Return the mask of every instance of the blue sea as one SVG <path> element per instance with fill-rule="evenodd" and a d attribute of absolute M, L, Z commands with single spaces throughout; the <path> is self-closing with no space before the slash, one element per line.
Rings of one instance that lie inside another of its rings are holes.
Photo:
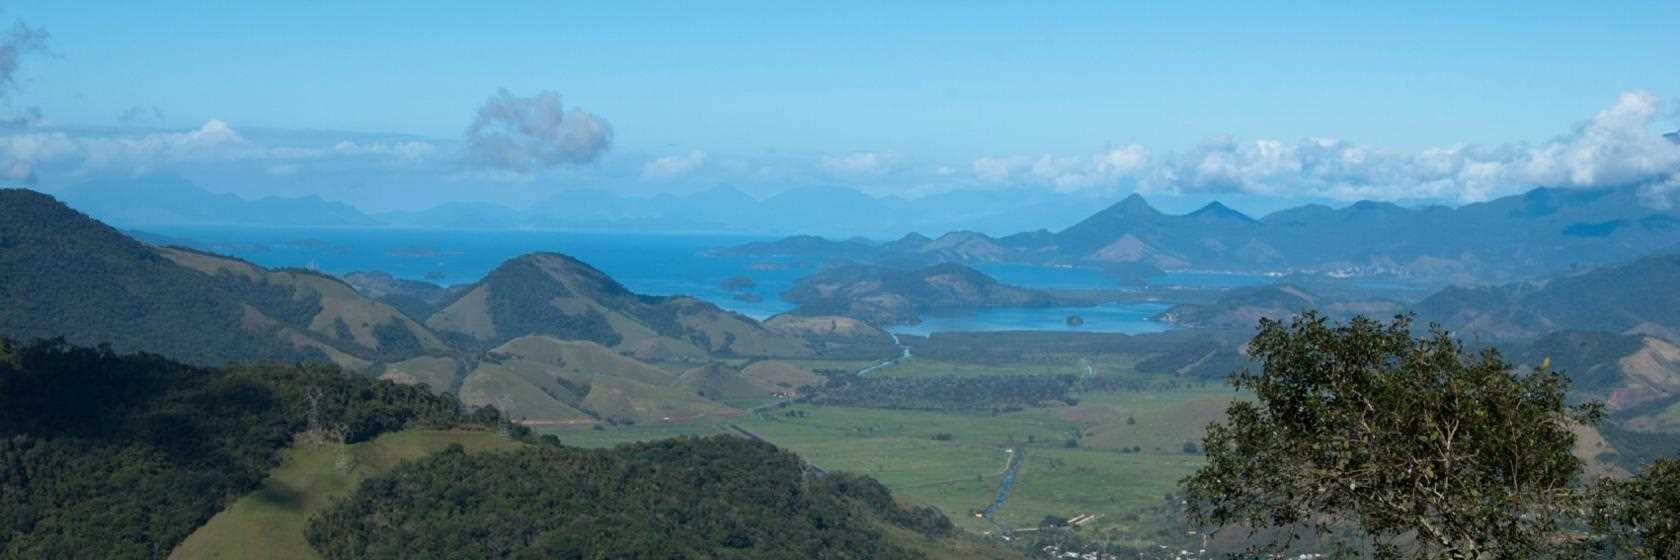
<path fill-rule="evenodd" d="M 712 256 L 710 249 L 772 239 L 759 236 L 711 234 L 635 234 L 546 231 L 480 231 L 409 229 L 239 228 L 220 227 L 152 227 L 144 232 L 171 238 L 166 241 L 243 259 L 268 267 L 301 267 L 337 275 L 359 271 L 381 271 L 403 278 L 449 285 L 475 282 L 505 260 L 534 251 L 561 252 L 593 265 L 637 293 L 660 295 L 691 295 L 760 320 L 793 308 L 778 295 L 815 269 L 794 258 Z M 950 331 L 1005 330 L 1067 330 L 1066 317 L 1079 314 L 1087 322 L 1076 330 L 1137 333 L 1165 330 L 1167 326 L 1149 319 L 1169 306 L 1163 302 L 1076 308 L 1026 308 L 996 309 L 963 316 L 927 318 L 922 324 L 894 330 L 915 334 Z M 1038 288 L 1090 288 L 1117 287 L 1117 281 L 1094 269 L 999 265 L 980 268 L 1005 283 Z M 721 286 L 726 278 L 749 277 L 754 285 L 746 291 L 760 300 L 746 301 Z M 1223 276 L 1212 280 L 1242 282 Z"/>

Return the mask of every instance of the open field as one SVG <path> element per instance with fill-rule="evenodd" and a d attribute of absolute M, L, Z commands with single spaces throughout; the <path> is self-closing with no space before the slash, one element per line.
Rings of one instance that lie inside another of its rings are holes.
<path fill-rule="evenodd" d="M 1078 395 L 1079 405 L 1027 409 L 1009 413 L 945 412 L 798 405 L 770 408 L 755 415 L 682 423 L 613 427 L 600 430 L 567 427 L 544 430 L 561 438 L 564 444 L 591 447 L 683 435 L 707 435 L 732 431 L 732 424 L 797 453 L 821 468 L 866 474 L 880 480 L 904 501 L 939 506 L 961 527 L 976 532 L 995 530 L 991 524 L 972 515 L 992 501 L 1008 458 L 1005 448 L 1020 450 L 1028 454 L 1011 493 L 996 515 L 998 522 L 1017 527 L 1034 527 L 1046 514 L 1068 517 L 1087 512 L 1104 516 L 1090 529 L 1108 533 L 1124 533 L 1138 528 L 1137 512 L 1160 504 L 1165 494 L 1177 491 L 1177 481 L 1201 464 L 1201 456 L 1184 452 L 1184 441 L 1199 442 L 1204 424 L 1217 418 L 1233 395 L 1227 387 L 1152 392 L 1092 393 Z"/>
<path fill-rule="evenodd" d="M 878 375 L 905 377 L 932 376 L 1033 375 L 1072 375 L 1076 376 L 1099 375 L 1130 375 L 1136 372 L 1137 356 L 1107 356 L 1094 360 L 1082 360 L 1078 358 L 1068 357 L 1037 363 L 1021 363 L 989 365 L 949 362 L 912 356 L 910 360 L 905 360 L 891 367 L 878 370 Z"/>
<path fill-rule="evenodd" d="M 402 461 L 419 458 L 438 452 L 453 444 L 460 444 L 469 451 L 512 449 L 522 445 L 487 431 L 445 431 L 412 430 L 383 435 L 371 441 L 351 445 L 299 443 L 283 451 L 281 464 L 272 471 L 262 488 L 244 497 L 213 517 L 172 552 L 171 559 L 225 558 L 292 560 L 318 557 L 305 539 L 304 533 L 309 517 L 351 491 L 364 479 L 388 471 Z"/>

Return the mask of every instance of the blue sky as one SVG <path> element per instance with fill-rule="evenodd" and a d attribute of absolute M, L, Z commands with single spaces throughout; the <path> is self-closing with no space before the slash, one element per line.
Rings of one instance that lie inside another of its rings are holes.
<path fill-rule="evenodd" d="M 1642 123 L 1654 132 L 1676 128 L 1672 98 L 1680 97 L 1680 2 L 1639 2 L 1612 7 L 1560 2 L 1488 3 L 1293 3 L 1284 8 L 1253 3 L 829 3 L 522 3 L 477 7 L 438 3 L 240 3 L 28 2 L 5 5 L 4 15 L 50 32 L 52 56 L 31 56 L 22 66 L 23 87 L 8 96 L 12 107 L 40 107 L 46 127 L 134 126 L 191 132 L 215 120 L 245 134 L 257 129 L 309 129 L 419 135 L 449 149 L 500 87 L 519 97 L 557 91 L 567 109 L 579 108 L 611 125 L 611 147 L 599 161 L 511 179 L 544 188 L 600 187 L 640 192 L 695 189 L 729 182 L 758 193 L 807 182 L 854 184 L 873 192 L 913 192 L 1006 184 L 1067 190 L 1095 181 L 1104 196 L 1139 188 L 1143 175 L 1065 181 L 990 174 L 981 160 L 1101 159 L 1119 147 L 1142 147 L 1150 164 L 1222 144 L 1277 140 L 1293 146 L 1313 137 L 1413 156 L 1431 149 L 1541 144 L 1565 135 L 1633 91 L 1651 96 L 1657 109 Z M 1382 189 L 1251 189 L 1213 183 L 1206 189 L 1288 199 L 1347 198 Z M 660 158 L 703 159 L 680 176 L 649 172 Z M 502 187 L 453 194 L 446 184 L 427 191 L 432 198 L 503 197 Z M 1473 200 L 1460 190 L 1424 189 L 1418 199 Z M 742 170 L 802 166 L 813 170 L 753 175 Z M 119 124 L 118 115 L 137 106 L 145 116 Z M 863 169 L 861 177 L 824 172 Z"/>

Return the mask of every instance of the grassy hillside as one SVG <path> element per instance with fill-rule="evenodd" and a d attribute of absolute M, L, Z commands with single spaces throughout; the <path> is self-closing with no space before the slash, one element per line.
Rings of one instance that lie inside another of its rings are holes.
<path fill-rule="evenodd" d="M 461 400 L 471 406 L 494 405 L 510 417 L 537 424 L 603 421 L 640 422 L 688 419 L 703 415 L 730 412 L 730 408 L 697 393 L 696 387 L 680 382 L 677 376 L 592 342 L 565 341 L 543 336 L 527 336 L 510 341 L 487 353 L 476 368 L 464 379 L 460 389 Z"/>
<path fill-rule="evenodd" d="M 721 363 L 714 363 L 685 371 L 678 379 L 679 385 L 694 391 L 697 395 L 725 403 L 750 403 L 761 402 L 770 395 L 770 391 L 744 376 L 740 370 Z"/>
<path fill-rule="evenodd" d="M 342 280 L 309 271 L 292 269 L 270 270 L 233 258 L 177 248 L 157 248 L 158 253 L 179 265 L 207 275 L 226 285 L 275 294 L 272 302 L 246 302 L 276 321 L 283 334 L 306 337 L 311 344 L 328 346 L 322 349 L 341 366 L 361 368 L 373 361 L 394 361 L 420 355 L 448 353 L 450 349 L 432 332 L 394 307 L 368 299 Z M 275 312 L 272 308 L 302 305 L 306 302 L 311 312 Z"/>
<path fill-rule="evenodd" d="M 402 461 L 422 458 L 459 444 L 468 452 L 514 449 L 522 445 L 486 430 L 455 431 L 409 430 L 380 436 L 370 441 L 347 445 L 339 443 L 297 443 L 281 452 L 280 461 L 259 489 L 239 499 L 198 528 L 168 556 L 177 560 L 216 559 L 249 559 L 300 560 L 320 557 L 304 538 L 309 518 L 352 492 L 365 479 L 387 473 Z"/>

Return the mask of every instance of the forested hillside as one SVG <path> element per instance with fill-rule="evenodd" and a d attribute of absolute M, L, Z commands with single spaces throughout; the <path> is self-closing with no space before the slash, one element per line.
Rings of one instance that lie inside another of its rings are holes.
<path fill-rule="evenodd" d="M 0 335 L 23 340 L 58 337 L 83 345 L 108 344 L 120 351 L 147 350 L 202 364 L 259 359 L 290 360 L 325 357 L 318 351 L 300 348 L 247 328 L 248 309 L 213 278 L 179 266 L 138 242 L 39 193 L 26 190 L 0 190 Z M 265 286 L 252 285 L 245 293 L 261 300 L 289 300 Z M 287 306 L 307 313 L 309 301 Z"/>
<path fill-rule="evenodd" d="M 213 369 L 188 366 L 153 355 L 124 355 L 48 342 L 20 346 L 0 340 L 0 520 L 0 556 L 8 558 L 161 558 L 230 500 L 255 488 L 274 464 L 277 452 L 298 434 L 315 428 L 319 435 L 354 442 L 410 426 L 446 426 L 470 421 L 452 398 L 435 396 L 418 388 L 348 376 L 335 367 L 283 365 Z"/>
<path fill-rule="evenodd" d="M 394 308 L 362 297 L 340 280 L 303 270 L 268 270 L 236 259 L 181 249 L 147 246 L 34 190 L 0 189 L 0 336 L 23 340 L 60 337 L 80 345 L 108 344 L 119 352 L 147 351 L 202 365 L 217 365 L 233 361 L 329 361 L 357 369 L 373 362 L 447 351 L 440 340 Z"/>
<path fill-rule="evenodd" d="M 388 475 L 367 481 L 350 499 L 311 522 L 310 542 L 329 559 L 452 557 L 513 558 L 863 558 L 892 559 L 921 557 L 883 533 L 884 525 L 911 530 L 925 538 L 946 536 L 954 530 L 949 520 L 932 508 L 902 509 L 875 480 L 847 475 L 818 475 L 807 469 L 797 456 L 764 443 L 734 437 L 720 436 L 702 439 L 677 439 L 599 450 L 535 447 L 514 452 L 470 455 L 454 450 L 400 467 Z"/>
<path fill-rule="evenodd" d="M 1456 330 L 1497 337 L 1526 337 L 1553 331 L 1578 330 L 1620 333 L 1634 330 L 1671 336 L 1680 331 L 1680 254 L 1663 254 L 1639 259 L 1631 262 L 1538 281 L 1487 287 L 1449 288 L 1419 303 L 1416 308 L 1421 317 L 1442 323 Z"/>

